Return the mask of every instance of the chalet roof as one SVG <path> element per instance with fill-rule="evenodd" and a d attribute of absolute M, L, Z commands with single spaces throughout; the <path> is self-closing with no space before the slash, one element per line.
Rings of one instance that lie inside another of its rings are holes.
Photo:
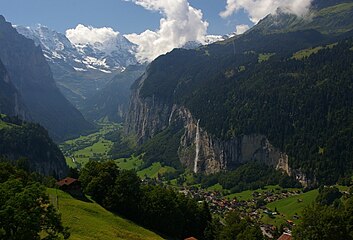
<path fill-rule="evenodd" d="M 291 240 L 292 238 L 292 236 L 291 235 L 287 233 L 283 233 L 278 239 L 279 240 Z"/>
<path fill-rule="evenodd" d="M 73 184 L 73 183 L 78 181 L 78 179 L 73 179 L 75 178 L 66 177 L 68 178 L 65 178 L 57 182 L 57 186 L 58 185 L 61 187 L 65 185 L 69 186 L 69 185 Z"/>

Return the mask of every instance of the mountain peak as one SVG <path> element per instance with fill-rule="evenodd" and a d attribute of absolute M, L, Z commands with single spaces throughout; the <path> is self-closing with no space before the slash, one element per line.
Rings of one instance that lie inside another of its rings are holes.
<path fill-rule="evenodd" d="M 67 65 L 71 66 L 75 71 L 97 71 L 106 72 L 119 71 L 123 70 L 126 66 L 137 63 L 134 54 L 135 45 L 130 42 L 120 34 L 116 34 L 116 38 L 112 38 L 107 41 L 84 42 L 74 41 L 73 38 L 69 38 L 65 35 L 40 24 L 38 24 L 32 27 L 15 26 L 18 32 L 28 38 L 34 40 L 35 44 L 41 47 L 48 62 L 52 64 Z M 85 34 L 85 32 L 81 32 L 81 34 Z"/>

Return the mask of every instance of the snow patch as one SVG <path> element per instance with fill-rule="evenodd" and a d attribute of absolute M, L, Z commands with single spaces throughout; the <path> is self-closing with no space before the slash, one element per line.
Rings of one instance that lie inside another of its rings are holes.
<path fill-rule="evenodd" d="M 86 69 L 73 67 L 75 70 L 76 71 L 83 72 L 88 71 Z"/>

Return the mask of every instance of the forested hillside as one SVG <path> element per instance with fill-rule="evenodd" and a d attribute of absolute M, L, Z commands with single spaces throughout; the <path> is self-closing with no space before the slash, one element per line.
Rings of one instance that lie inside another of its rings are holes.
<path fill-rule="evenodd" d="M 277 161 L 289 173 L 298 171 L 313 182 L 334 183 L 341 177 L 351 175 L 353 168 L 353 162 L 349 155 L 353 150 L 352 142 L 353 130 L 353 98 L 352 94 L 353 52 L 352 26 L 350 21 L 353 10 L 352 4 L 339 1 L 326 6 L 318 6 L 309 22 L 295 17 L 295 28 L 287 24 L 294 16 L 283 14 L 268 17 L 246 34 L 218 43 L 192 50 L 177 49 L 166 55 L 158 58 L 149 66 L 145 75 L 133 86 L 135 92 L 127 124 L 130 132 L 136 134 L 137 138 L 152 149 L 153 138 L 173 124 L 173 116 L 178 112 L 184 122 L 185 132 L 181 139 L 178 151 L 179 159 L 183 158 L 183 164 L 189 167 L 195 162 L 195 166 L 205 166 L 215 152 L 226 152 L 220 165 L 227 163 L 227 151 L 231 153 L 248 147 L 242 144 L 241 136 L 265 136 L 275 148 L 288 155 L 289 169 L 281 156 Z M 335 21 L 337 33 L 329 32 L 325 30 L 327 21 Z M 212 152 L 201 156 L 198 141 L 205 145 L 200 149 L 205 152 L 210 148 L 217 149 Z M 267 31 L 266 27 L 273 26 L 275 16 L 278 20 L 276 32 Z M 232 139 L 238 140 L 238 150 L 231 150 Z M 187 152 L 193 152 L 185 161 L 185 155 L 180 154 L 185 147 Z M 251 159 L 256 160 L 258 156 L 255 150 Z M 198 131 L 201 132 L 202 141 L 198 139 Z M 190 112 L 185 114 L 185 108 Z M 163 156 L 169 156 L 164 151 Z M 193 119 L 191 124 L 189 118 Z"/>
<path fill-rule="evenodd" d="M 47 132 L 44 128 L 37 124 L 24 122 L 20 119 L 3 116 L 0 119 L 0 157 L 8 159 L 14 162 L 20 162 L 23 167 L 30 171 L 33 171 L 48 176 L 53 176 L 57 178 L 65 177 L 68 171 L 64 156 L 56 144 L 52 141 Z"/>

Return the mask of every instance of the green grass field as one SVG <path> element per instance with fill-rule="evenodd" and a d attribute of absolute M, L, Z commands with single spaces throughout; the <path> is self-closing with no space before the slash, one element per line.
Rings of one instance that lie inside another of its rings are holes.
<path fill-rule="evenodd" d="M 75 199 L 68 194 L 59 190 L 53 189 L 47 189 L 51 201 L 58 209 L 61 214 L 64 225 L 70 228 L 71 237 L 68 239 L 75 240 L 103 240 L 118 239 L 145 240 L 162 239 L 161 237 L 154 233 L 139 226 L 132 222 L 113 214 L 94 202 L 84 202 Z M 58 202 L 56 200 L 58 195 Z"/>
<path fill-rule="evenodd" d="M 111 124 L 100 124 L 101 129 L 100 127 L 99 131 L 86 136 L 81 136 L 78 138 L 71 140 L 69 140 L 60 145 L 60 147 L 64 154 L 65 155 L 67 164 L 71 167 L 79 167 L 85 165 L 90 159 L 95 160 L 110 160 L 108 153 L 114 143 L 109 140 L 105 139 L 104 135 L 110 132 L 115 131 L 120 127 L 119 125 L 110 123 Z"/>
<path fill-rule="evenodd" d="M 7 128 L 17 127 L 15 126 L 19 127 L 18 126 L 10 123 L 5 122 L 1 120 L 0 121 L 0 129 Z"/>
<path fill-rule="evenodd" d="M 143 162 L 141 158 L 140 157 L 132 156 L 129 158 L 125 158 L 114 160 L 114 161 L 120 169 L 130 170 L 133 169 L 139 169 Z"/>
<path fill-rule="evenodd" d="M 222 191 L 223 189 L 222 185 L 218 183 L 212 186 L 207 188 L 208 191 Z"/>
<path fill-rule="evenodd" d="M 167 172 L 175 171 L 176 170 L 172 167 L 166 166 L 162 166 L 160 162 L 156 162 L 158 163 L 153 163 L 152 166 L 149 167 L 137 172 L 138 176 L 142 178 L 142 179 L 147 177 L 151 178 L 155 178 L 159 175 L 157 174 L 163 174 Z"/>
<path fill-rule="evenodd" d="M 301 60 L 307 57 L 309 57 L 313 54 L 315 54 L 319 52 L 320 50 L 328 48 L 332 48 L 338 44 L 336 43 L 325 46 L 320 46 L 313 48 L 304 49 L 297 52 L 293 54 L 292 59 Z"/>
<path fill-rule="evenodd" d="M 327 15 L 335 14 L 339 13 L 344 12 L 352 8 L 353 8 L 353 3 L 343 3 L 331 7 L 325 8 L 319 11 L 317 15 L 319 16 L 323 16 L 323 17 Z"/>
<path fill-rule="evenodd" d="M 277 185 L 268 185 L 270 186 L 266 186 L 262 189 L 252 190 L 248 190 L 238 193 L 231 194 L 226 196 L 225 197 L 229 199 L 234 199 L 235 197 L 240 201 L 242 200 L 247 201 L 253 199 L 253 198 L 252 194 L 255 192 L 262 193 L 268 191 L 280 192 L 284 189 Z M 297 190 L 299 189 L 286 189 L 290 191 Z"/>
<path fill-rule="evenodd" d="M 260 53 L 258 57 L 258 61 L 259 63 L 267 61 L 274 55 L 276 54 L 274 53 Z"/>
<path fill-rule="evenodd" d="M 268 215 L 264 214 L 262 220 L 264 223 L 271 224 L 278 226 L 282 223 L 286 222 L 286 220 L 291 220 L 296 223 L 300 221 L 300 219 L 298 220 L 293 219 L 293 216 L 296 215 L 300 216 L 304 208 L 314 202 L 318 194 L 318 190 L 313 190 L 298 195 L 283 199 L 267 204 L 267 208 L 274 212 L 276 208 L 279 214 L 272 219 Z"/>
<path fill-rule="evenodd" d="M 6 128 L 10 127 L 9 126 L 7 123 L 0 120 L 0 129 Z"/>

